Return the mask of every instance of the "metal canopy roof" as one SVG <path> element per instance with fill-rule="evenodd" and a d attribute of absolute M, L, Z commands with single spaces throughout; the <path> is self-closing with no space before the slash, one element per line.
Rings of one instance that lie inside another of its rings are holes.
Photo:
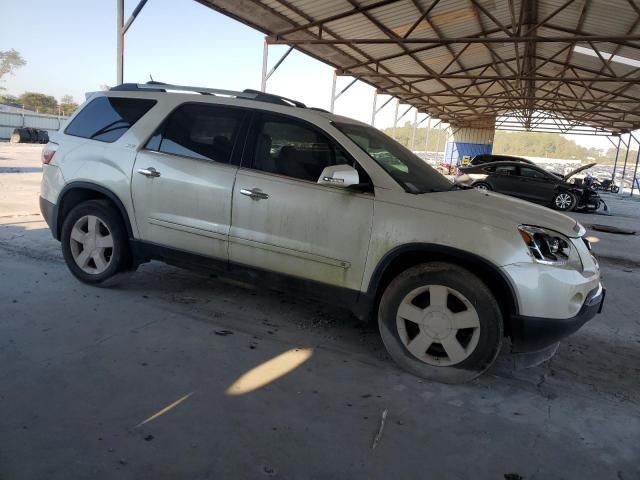
<path fill-rule="evenodd" d="M 603 134 L 624 132 L 640 128 L 640 7 L 632 0 L 196 0 L 202 4 L 264 32 L 269 43 L 289 45 L 335 67 L 339 74 L 353 76 L 419 109 L 456 127 L 496 124 L 497 128 Z"/>

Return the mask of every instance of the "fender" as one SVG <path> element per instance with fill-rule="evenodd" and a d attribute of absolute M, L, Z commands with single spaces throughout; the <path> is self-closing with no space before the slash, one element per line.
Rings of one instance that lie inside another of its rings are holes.
<path fill-rule="evenodd" d="M 94 183 L 81 181 L 73 181 L 66 185 L 59 194 L 58 198 L 53 210 L 53 219 L 51 229 L 55 239 L 60 240 L 60 232 L 62 225 L 62 219 L 60 215 L 60 208 L 66 194 L 75 189 L 88 190 L 98 193 L 112 201 L 119 211 L 122 217 L 129 238 L 133 240 L 133 235 L 131 225 L 131 221 L 122 201 L 110 190 L 100 185 Z"/>
<path fill-rule="evenodd" d="M 385 272 L 391 264 L 403 254 L 425 254 L 437 261 L 439 257 L 443 260 L 452 259 L 459 262 L 462 267 L 466 266 L 472 270 L 478 270 L 496 280 L 504 285 L 489 285 L 492 290 L 496 287 L 507 286 L 506 298 L 510 315 L 517 315 L 519 310 L 516 292 L 510 280 L 500 268 L 482 257 L 466 251 L 451 247 L 428 243 L 409 243 L 394 248 L 385 254 L 379 262 L 370 279 L 367 290 L 366 297 L 373 301 L 379 293 L 379 288 Z"/>

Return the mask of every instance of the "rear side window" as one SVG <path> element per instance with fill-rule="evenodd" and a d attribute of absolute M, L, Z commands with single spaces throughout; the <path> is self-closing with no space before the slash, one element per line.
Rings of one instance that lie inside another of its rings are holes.
<path fill-rule="evenodd" d="M 221 163 L 230 163 L 233 148 L 244 114 L 241 110 L 203 104 L 185 104 L 176 109 L 167 120 L 150 139 L 146 146 L 147 149 L 175 155 L 185 156 L 197 159 L 210 160 Z"/>
<path fill-rule="evenodd" d="M 520 175 L 524 177 L 540 179 L 545 179 L 546 175 L 543 173 L 533 169 L 524 167 L 520 167 Z"/>
<path fill-rule="evenodd" d="M 497 174 L 506 175 L 517 175 L 517 167 L 512 165 L 507 165 L 505 166 L 496 166 L 494 171 L 493 172 Z"/>
<path fill-rule="evenodd" d="M 111 143 L 117 140 L 134 124 L 155 105 L 156 100 L 130 98 L 100 97 L 93 100 L 81 110 L 66 129 L 65 134 Z"/>

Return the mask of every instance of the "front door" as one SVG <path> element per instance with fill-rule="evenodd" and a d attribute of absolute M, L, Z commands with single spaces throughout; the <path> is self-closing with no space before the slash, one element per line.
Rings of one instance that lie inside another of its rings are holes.
<path fill-rule="evenodd" d="M 232 262 L 358 291 L 361 286 L 371 231 L 373 211 L 373 193 L 366 193 L 330 186 L 318 185 L 317 181 L 324 167 L 331 165 L 354 162 L 328 137 L 313 126 L 289 117 L 269 114 L 256 115 L 241 168 L 238 172 L 234 189 L 232 223 L 229 240 L 230 258 Z"/>
<path fill-rule="evenodd" d="M 489 183 L 496 192 L 502 193 L 507 195 L 520 196 L 519 186 L 520 184 L 518 176 L 518 167 L 515 165 L 498 165 L 486 168 L 491 172 Z"/>
<path fill-rule="evenodd" d="M 242 110 L 201 103 L 187 103 L 176 109 L 137 155 L 132 175 L 132 194 L 137 224 L 142 240 L 183 251 L 228 260 L 228 237 L 231 215 L 231 201 L 237 166 L 233 164 L 235 145 L 239 137 L 240 128 L 244 114 Z"/>
<path fill-rule="evenodd" d="M 533 202 L 545 204 L 550 203 L 554 195 L 556 187 L 558 182 L 551 179 L 548 174 L 535 168 L 520 166 L 520 176 L 522 187 L 522 197 Z"/>

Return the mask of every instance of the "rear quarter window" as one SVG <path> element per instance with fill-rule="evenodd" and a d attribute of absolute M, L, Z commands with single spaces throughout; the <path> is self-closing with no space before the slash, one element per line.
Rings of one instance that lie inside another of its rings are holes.
<path fill-rule="evenodd" d="M 87 104 L 76 116 L 65 130 L 65 134 L 110 143 L 117 140 L 146 113 L 155 105 L 156 100 L 145 99 L 110 97 L 98 97 Z"/>

